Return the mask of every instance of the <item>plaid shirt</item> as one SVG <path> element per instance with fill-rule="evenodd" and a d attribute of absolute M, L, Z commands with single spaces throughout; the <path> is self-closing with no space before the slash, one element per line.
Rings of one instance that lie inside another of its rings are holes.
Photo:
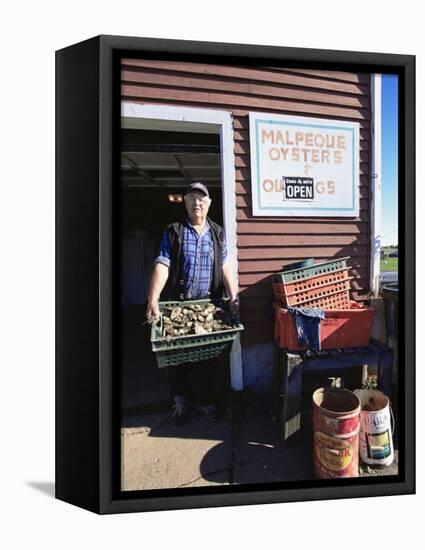
<path fill-rule="evenodd" d="M 212 235 L 210 226 L 207 221 L 200 236 L 187 219 L 184 224 L 182 250 L 183 271 L 184 279 L 184 296 L 186 300 L 207 298 L 212 278 L 214 259 L 214 252 Z M 170 265 L 170 246 L 168 232 L 164 230 L 160 246 L 160 254 L 156 259 L 155 263 L 159 262 L 169 267 Z M 227 250 L 226 243 L 224 240 L 222 254 L 222 264 L 227 260 Z"/>

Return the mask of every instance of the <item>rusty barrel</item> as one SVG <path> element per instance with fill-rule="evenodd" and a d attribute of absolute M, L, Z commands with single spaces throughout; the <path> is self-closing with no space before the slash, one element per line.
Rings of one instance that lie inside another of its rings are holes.
<path fill-rule="evenodd" d="M 361 406 L 359 398 L 352 392 L 346 389 L 336 388 L 320 388 L 313 393 L 314 461 L 315 478 L 322 479 L 353 477 L 358 477 L 359 445 L 360 415 Z"/>

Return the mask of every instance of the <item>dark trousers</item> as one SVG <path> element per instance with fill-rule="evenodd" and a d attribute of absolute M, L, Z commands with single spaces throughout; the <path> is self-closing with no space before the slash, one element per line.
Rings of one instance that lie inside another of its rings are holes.
<path fill-rule="evenodd" d="M 171 396 L 185 396 L 195 405 L 203 405 L 218 402 L 224 390 L 222 372 L 223 374 L 223 368 L 222 360 L 219 358 L 193 363 L 189 363 L 168 367 L 168 379 L 170 384 Z"/>

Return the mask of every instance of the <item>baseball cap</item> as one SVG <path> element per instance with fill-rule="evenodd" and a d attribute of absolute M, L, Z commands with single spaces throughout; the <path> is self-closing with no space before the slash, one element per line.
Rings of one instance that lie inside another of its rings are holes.
<path fill-rule="evenodd" d="M 185 194 L 187 194 L 191 192 L 192 191 L 197 190 L 202 191 L 205 195 L 209 197 L 209 193 L 207 188 L 203 183 L 199 182 L 192 182 L 188 187 Z"/>

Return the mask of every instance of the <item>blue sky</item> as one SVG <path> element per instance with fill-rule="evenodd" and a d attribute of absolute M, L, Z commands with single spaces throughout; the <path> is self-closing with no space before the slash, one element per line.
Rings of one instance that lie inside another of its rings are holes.
<path fill-rule="evenodd" d="M 381 86 L 382 84 L 382 139 L 381 143 L 382 167 L 382 207 L 381 230 L 381 245 L 386 246 L 398 243 L 398 139 L 398 79 L 397 75 L 382 75 Z"/>

